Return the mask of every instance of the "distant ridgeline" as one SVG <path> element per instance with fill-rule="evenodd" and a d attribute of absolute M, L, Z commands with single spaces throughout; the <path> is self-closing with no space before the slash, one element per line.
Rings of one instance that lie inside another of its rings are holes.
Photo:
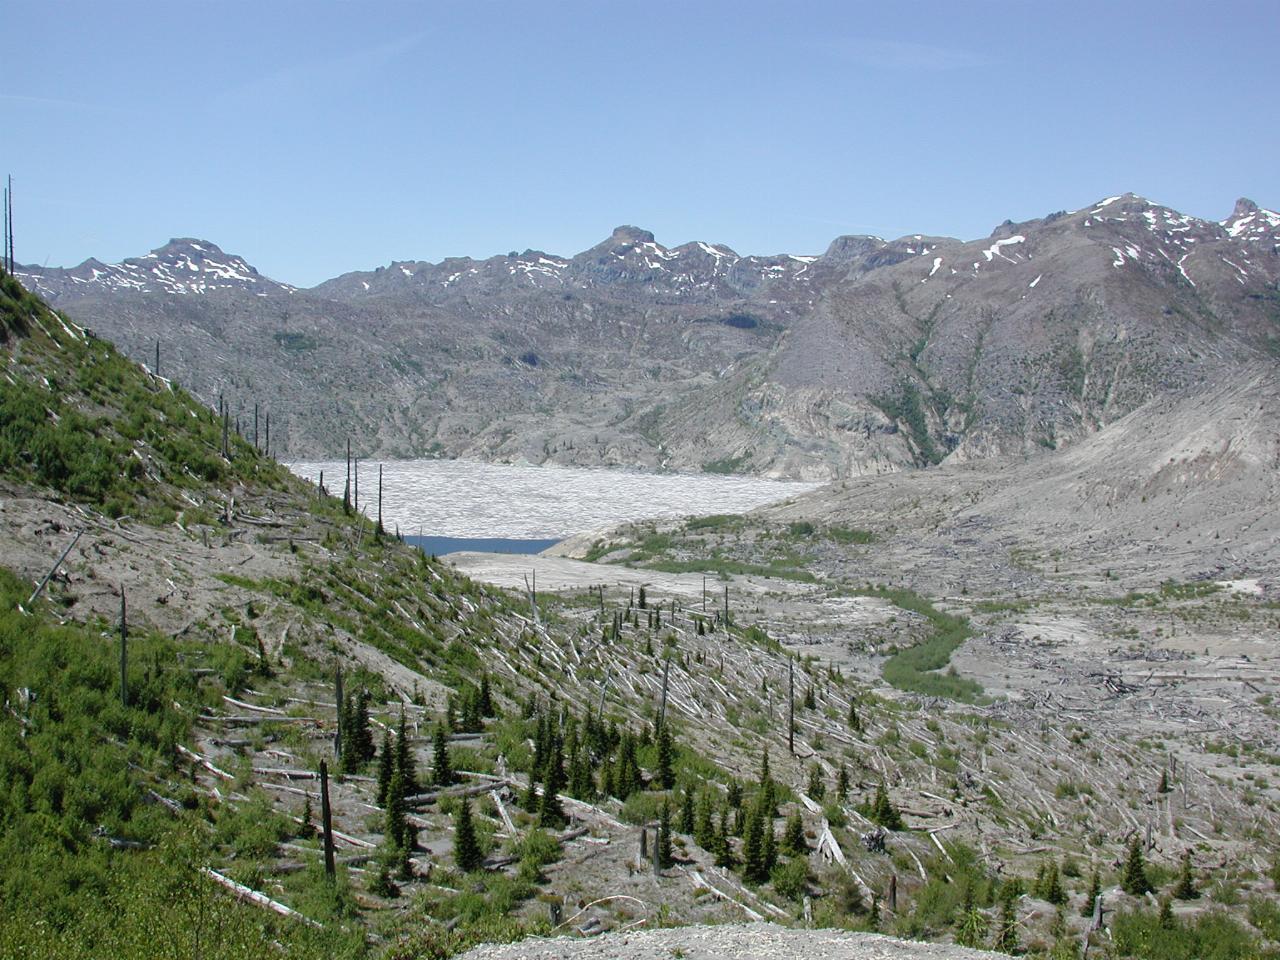
<path fill-rule="evenodd" d="M 815 480 L 932 465 L 953 454 L 967 459 L 1039 456 L 1094 431 L 1167 391 L 1230 378 L 1241 365 L 1280 356 L 1280 215 L 1242 199 L 1224 221 L 1203 221 L 1128 193 L 1021 223 L 1004 222 L 985 238 L 839 236 L 821 255 L 743 256 L 723 245 L 693 242 L 666 248 L 646 230 L 621 226 L 599 244 L 570 258 L 533 250 L 480 260 L 405 261 L 340 276 L 303 291 L 275 281 L 208 241 L 183 238 L 116 265 L 91 260 L 71 269 L 19 266 L 19 278 L 84 324 L 117 340 L 127 354 L 150 361 L 159 346 L 164 368 L 213 404 L 224 396 L 235 421 L 257 408 L 272 414 L 274 451 L 291 458 L 325 459 L 339 454 L 347 437 L 359 437 L 362 455 L 386 458 L 438 457 L 715 471 Z"/>

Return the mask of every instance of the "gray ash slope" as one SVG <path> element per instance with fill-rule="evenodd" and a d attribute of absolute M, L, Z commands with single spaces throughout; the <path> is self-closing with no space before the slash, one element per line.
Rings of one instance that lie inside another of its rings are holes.
<path fill-rule="evenodd" d="M 1128 193 L 1076 211 L 998 227 L 989 238 L 968 242 L 938 237 L 839 237 L 822 256 L 741 256 L 723 245 L 695 242 L 667 249 L 645 230 L 623 226 L 593 248 L 568 258 L 533 250 L 481 260 L 407 261 L 335 278 L 306 291 L 273 282 L 206 241 L 180 240 L 116 267 L 90 261 L 70 270 L 21 267 L 23 282 L 137 357 L 149 357 L 160 339 L 162 370 L 211 400 L 221 393 L 247 415 L 255 402 L 272 411 L 274 448 L 283 456 L 336 456 L 350 434 L 370 456 L 435 455 L 698 470 L 704 467 L 813 479 L 890 472 L 912 465 L 1039 454 L 1092 433 L 1158 396 L 1232 378 L 1246 365 L 1274 364 L 1280 344 L 1280 216 L 1242 200 L 1224 222 L 1201 221 Z"/>

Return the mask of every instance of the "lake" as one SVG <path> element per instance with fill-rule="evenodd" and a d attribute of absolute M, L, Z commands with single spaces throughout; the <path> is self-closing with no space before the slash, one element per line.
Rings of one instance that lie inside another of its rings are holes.
<path fill-rule="evenodd" d="M 623 470 L 496 464 L 459 460 L 423 460 L 383 461 L 383 518 L 386 529 L 408 535 L 455 540 L 503 540 L 511 553 L 520 541 L 553 541 L 627 521 L 741 512 L 814 490 L 818 484 L 721 475 L 662 474 Z M 290 463 L 293 472 L 314 483 L 323 470 L 326 488 L 340 498 L 346 476 L 344 461 Z M 359 462 L 360 509 L 366 516 L 377 517 L 378 461 Z"/>

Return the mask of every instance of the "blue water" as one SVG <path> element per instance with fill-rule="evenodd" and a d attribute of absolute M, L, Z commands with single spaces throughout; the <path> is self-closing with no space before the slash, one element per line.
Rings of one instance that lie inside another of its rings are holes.
<path fill-rule="evenodd" d="M 405 536 L 404 541 L 436 556 L 454 552 L 469 551 L 514 554 L 533 554 L 538 553 L 558 543 L 560 539 L 473 538 L 435 536 Z"/>

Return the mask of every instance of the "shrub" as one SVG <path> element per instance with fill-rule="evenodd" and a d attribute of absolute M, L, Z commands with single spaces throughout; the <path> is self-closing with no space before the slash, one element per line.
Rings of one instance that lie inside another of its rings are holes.
<path fill-rule="evenodd" d="M 799 900 L 806 892 L 809 873 L 807 857 L 795 857 L 775 866 L 771 872 L 770 881 L 779 895 L 791 900 Z"/>

